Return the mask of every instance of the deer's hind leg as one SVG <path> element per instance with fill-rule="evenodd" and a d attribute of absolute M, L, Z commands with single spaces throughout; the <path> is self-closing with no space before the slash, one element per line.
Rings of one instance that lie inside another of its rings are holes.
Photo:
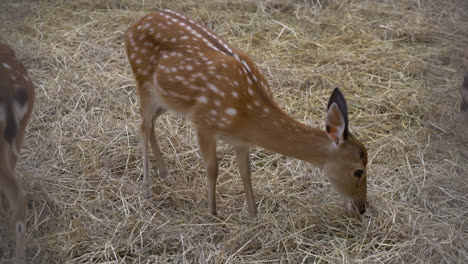
<path fill-rule="evenodd" d="M 163 108 L 159 108 L 154 115 L 151 129 L 150 140 L 151 147 L 156 160 L 156 164 L 158 171 L 158 173 L 159 177 L 164 178 L 168 176 L 168 171 L 165 160 L 164 159 L 161 151 L 156 137 L 155 124 L 157 120 L 157 118 L 166 112 L 167 111 Z"/>
<path fill-rule="evenodd" d="M 165 113 L 166 110 L 159 101 L 155 91 L 158 87 L 155 87 L 155 84 L 145 84 L 140 90 L 140 111 L 142 120 L 141 127 L 141 133 L 143 152 L 143 190 L 145 198 L 151 197 L 151 180 L 149 172 L 150 167 L 149 160 L 149 145 L 151 145 L 160 177 L 166 177 L 168 174 L 168 170 L 158 143 L 156 137 L 154 125 L 158 117 Z"/>
<path fill-rule="evenodd" d="M 210 214 L 215 215 L 217 214 L 216 205 L 216 184 L 218 176 L 218 166 L 216 150 L 216 136 L 210 131 L 200 129 L 199 128 L 197 132 L 198 136 L 198 140 L 200 149 L 200 153 L 202 157 L 204 163 L 207 176 L 208 194 L 208 206 Z"/>

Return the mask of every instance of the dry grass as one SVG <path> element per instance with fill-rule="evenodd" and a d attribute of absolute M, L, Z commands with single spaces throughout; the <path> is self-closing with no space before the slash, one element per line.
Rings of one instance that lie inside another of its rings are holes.
<path fill-rule="evenodd" d="M 434 0 L 358 0 L 182 1 L 131 0 L 21 1 L 4 0 L 0 9 L 0 40 L 12 45 L 29 70 L 36 86 L 37 100 L 18 171 L 18 176 L 29 195 L 27 257 L 33 263 L 427 263 L 468 263 L 468 118 L 459 113 L 458 88 L 461 82 L 463 48 L 468 45 L 468 2 L 461 0 L 438 1 Z M 193 128 L 179 117 L 169 114 L 160 119 L 157 128 L 171 174 L 166 180 L 155 179 L 152 200 L 141 199 L 142 153 L 140 146 L 138 103 L 132 75 L 124 52 L 123 31 L 144 14 L 162 8 L 181 10 L 218 33 L 233 45 L 247 51 L 260 66 L 269 81 L 278 103 L 296 118 L 310 124 L 322 126 L 326 101 L 333 86 L 341 87 L 348 99 L 352 131 L 367 145 L 370 154 L 369 177 L 369 199 L 372 207 L 361 221 L 347 218 L 341 201 L 322 172 L 304 163 L 256 148 L 252 150 L 253 185 L 259 208 L 259 219 L 249 218 L 233 152 L 227 144 L 218 146 L 221 166 L 218 193 L 219 219 L 207 214 L 205 178 Z M 4 217 L 0 217 L 0 263 L 11 263 L 12 248 L 8 238 Z"/>

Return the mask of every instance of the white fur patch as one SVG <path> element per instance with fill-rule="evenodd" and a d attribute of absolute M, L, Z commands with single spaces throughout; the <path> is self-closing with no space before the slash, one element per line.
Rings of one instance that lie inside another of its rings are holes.
<path fill-rule="evenodd" d="M 3 67 L 9 70 L 13 69 L 12 68 L 9 64 L 5 63 L 2 63 Z"/>
<path fill-rule="evenodd" d="M 5 123 L 6 119 L 6 112 L 5 105 L 1 103 L 0 104 L 0 121 L 1 123 Z"/>
<path fill-rule="evenodd" d="M 226 114 L 233 116 L 237 114 L 237 110 L 233 108 L 227 108 L 225 111 Z"/>
<path fill-rule="evenodd" d="M 27 103 L 25 103 L 22 107 L 18 102 L 14 101 L 13 104 L 13 108 L 15 117 L 17 122 L 19 123 L 19 121 L 23 119 L 27 111 Z"/>

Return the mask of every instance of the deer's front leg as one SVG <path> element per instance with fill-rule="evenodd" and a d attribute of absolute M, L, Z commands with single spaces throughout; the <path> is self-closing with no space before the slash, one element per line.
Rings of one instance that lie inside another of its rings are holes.
<path fill-rule="evenodd" d="M 250 165 L 249 150 L 249 146 L 234 146 L 236 156 L 241 177 L 242 177 L 243 184 L 248 206 L 250 216 L 256 217 L 257 213 L 257 210 L 252 188 L 251 179 Z"/>
<path fill-rule="evenodd" d="M 26 211 L 27 204 L 26 203 L 26 194 L 20 185 L 16 180 L 12 172 L 8 169 L 0 169 L 0 191 L 4 193 L 9 203 L 9 207 L 12 213 L 12 220 L 16 242 L 16 262 L 14 263 L 20 264 L 25 263 L 25 245 Z"/>
<path fill-rule="evenodd" d="M 198 130 L 198 138 L 201 155 L 203 159 L 207 175 L 208 193 L 208 202 L 209 212 L 213 215 L 217 215 L 216 208 L 216 183 L 218 175 L 218 167 L 216 151 L 216 139 L 214 134 L 208 131 L 202 130 Z"/>

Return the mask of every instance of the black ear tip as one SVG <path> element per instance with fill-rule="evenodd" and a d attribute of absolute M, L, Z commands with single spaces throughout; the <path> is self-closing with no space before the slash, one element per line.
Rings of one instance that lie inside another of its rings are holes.
<path fill-rule="evenodd" d="M 339 96 L 344 97 L 342 93 L 338 87 L 335 87 L 332 92 L 332 96 L 330 97 Z"/>
<path fill-rule="evenodd" d="M 340 108 L 344 108 L 345 112 L 347 111 L 346 106 L 346 101 L 343 95 L 338 87 L 335 87 L 332 92 L 330 97 L 329 102 L 327 106 L 327 109 L 328 111 L 331 106 L 333 102 L 337 103 Z"/>

